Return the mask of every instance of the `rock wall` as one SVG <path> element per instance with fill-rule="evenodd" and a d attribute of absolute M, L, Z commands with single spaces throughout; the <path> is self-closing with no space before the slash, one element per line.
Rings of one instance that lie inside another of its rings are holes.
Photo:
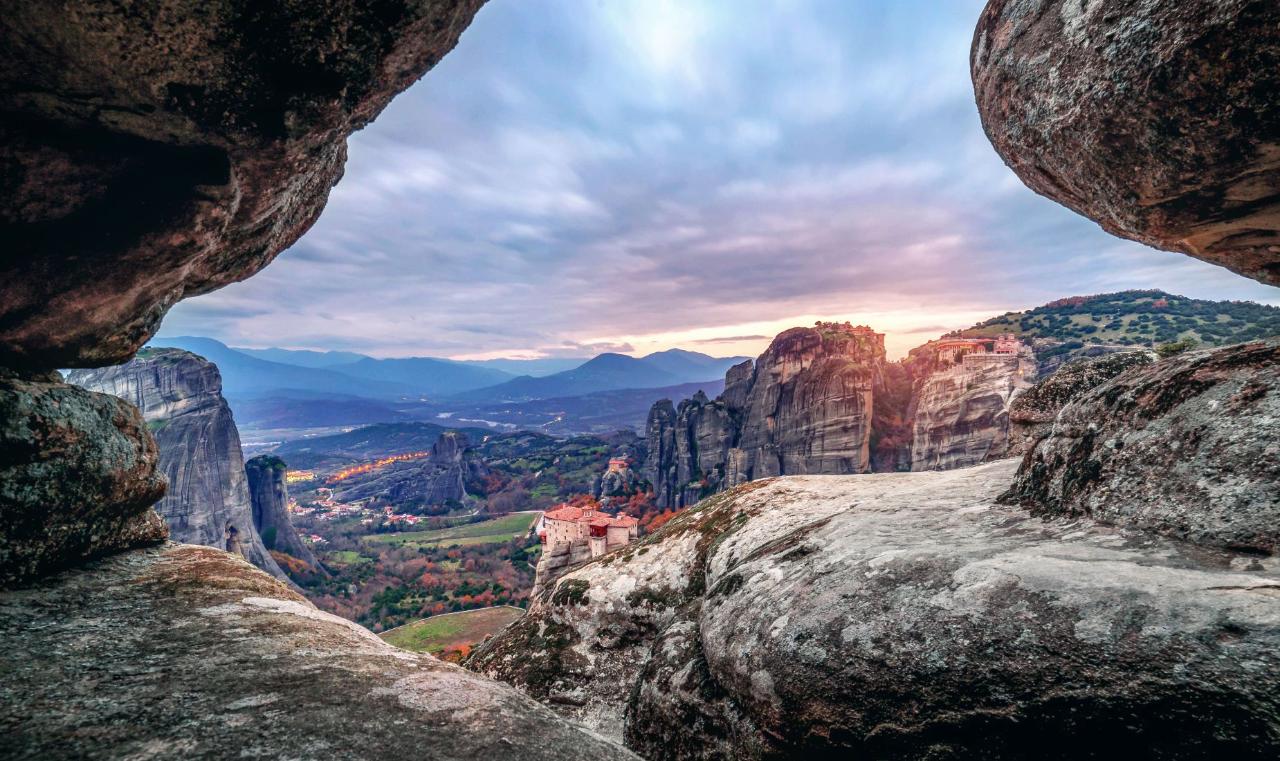
<path fill-rule="evenodd" d="M 791 474 L 839 474 L 956 468 L 1007 456 L 1009 428 L 1008 411 L 1013 399 L 1036 380 L 1037 365 L 1030 347 L 1013 356 L 972 356 L 960 364 L 941 356 L 932 343 L 916 348 L 901 362 L 886 362 L 880 335 L 846 325 L 822 324 L 817 329 L 797 328 L 781 333 L 755 363 L 747 361 L 728 371 L 724 393 L 712 401 L 701 392 L 677 405 L 665 399 L 653 404 L 646 425 L 646 458 L 642 471 L 659 507 L 686 507 L 728 488 L 760 478 Z"/>
<path fill-rule="evenodd" d="M 1253 0 L 1090 0 L 990 0 L 978 21 L 971 51 L 971 71 L 979 113 L 991 144 L 1028 187 L 1098 222 L 1108 232 L 1164 249 L 1186 253 L 1266 283 L 1280 286 L 1280 34 L 1280 4 Z"/>
<path fill-rule="evenodd" d="M 1280 342 L 1279 338 L 1214 349 L 1194 351 L 1130 370 L 1082 394 L 1059 411 L 1046 435 L 1027 452 L 1007 499 L 1045 515 L 1083 516 L 1214 546 L 1236 548 L 1275 554 L 1280 548 Z"/>
<path fill-rule="evenodd" d="M 253 523 L 266 548 L 287 554 L 302 561 L 314 569 L 322 568 L 310 547 L 301 540 L 290 519 L 288 508 L 287 464 L 281 459 L 273 455 L 261 455 L 245 462 L 245 471 L 251 500 Z"/>
<path fill-rule="evenodd" d="M 465 434 L 446 430 L 433 443 L 430 457 L 394 465 L 375 477 L 362 480 L 355 485 L 337 488 L 334 496 L 343 501 L 352 501 L 376 497 L 382 497 L 403 505 L 410 511 L 437 514 L 447 512 L 448 506 L 463 502 L 467 498 L 466 484 L 469 479 L 483 478 L 488 471 L 480 459 L 472 456 L 468 439 Z"/>
<path fill-rule="evenodd" d="M 927 375 L 921 381 L 913 403 L 915 412 L 912 423 L 911 470 L 941 470 L 977 464 L 1005 456 L 1009 447 L 1009 411 L 1012 400 L 1034 383 L 1036 376 L 1036 361 L 1030 349 L 1025 347 L 1019 355 L 969 356 L 956 365 Z"/>
<path fill-rule="evenodd" d="M 165 522 L 174 541 L 239 552 L 257 566 L 284 579 L 284 575 L 263 544 L 254 524 L 252 506 L 238 434 L 229 406 L 221 394 L 221 378 L 216 366 L 202 358 L 175 348 L 142 351 L 136 359 L 116 367 L 72 372 L 68 380 L 91 390 L 114 395 L 138 407 L 159 449 L 159 468 L 168 479 L 168 490 L 155 508 Z"/>
<path fill-rule="evenodd" d="M 574 569 L 532 601 L 528 615 L 479 647 L 467 667 L 512 683 L 572 719 L 653 759 L 820 757 L 1046 759 L 1122 756 L 1148 758 L 1268 757 L 1280 751 L 1274 683 L 1280 671 L 1280 568 L 1277 558 L 1208 548 L 1077 519 L 1046 520 L 996 501 L 1018 464 L 1005 460 L 959 470 L 846 477 L 791 477 L 757 481 L 704 501 L 640 542 Z"/>
<path fill-rule="evenodd" d="M 745 362 L 729 370 L 723 395 L 711 401 L 701 392 L 676 407 L 668 400 L 658 402 L 651 410 L 646 428 L 647 454 L 642 475 L 653 485 L 658 506 L 685 506 L 737 484 L 774 475 L 813 473 L 844 474 L 870 471 L 874 385 L 879 381 L 885 362 L 882 334 L 844 324 L 821 323 L 816 328 L 795 328 L 780 334 L 754 363 Z"/>

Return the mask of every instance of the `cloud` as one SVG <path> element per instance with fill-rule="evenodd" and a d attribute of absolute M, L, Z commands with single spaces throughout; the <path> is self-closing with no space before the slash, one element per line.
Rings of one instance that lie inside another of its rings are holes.
<path fill-rule="evenodd" d="M 198 333 L 240 344 L 350 349 L 378 355 L 575 356 L 598 351 L 647 352 L 686 342 L 744 353 L 787 319 L 891 313 L 894 328 L 918 336 L 949 315 L 998 314 L 1067 295 L 1131 287 L 1158 287 L 1192 296 L 1278 301 L 1277 292 L 1197 261 L 1113 239 L 1092 223 L 1026 189 L 991 150 L 976 115 L 968 72 L 968 43 L 983 0 L 880 2 L 876 0 L 762 0 L 752 3 L 631 0 L 605 2 L 493 0 L 484 6 L 453 52 L 350 141 L 347 168 L 318 223 L 276 262 L 251 279 L 177 305 L 163 325 L 164 334 Z"/>

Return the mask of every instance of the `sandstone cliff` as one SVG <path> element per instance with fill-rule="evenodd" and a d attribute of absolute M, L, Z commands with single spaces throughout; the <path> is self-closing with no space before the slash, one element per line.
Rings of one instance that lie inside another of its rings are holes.
<path fill-rule="evenodd" d="M 281 459 L 273 455 L 261 455 L 246 462 L 245 469 L 251 499 L 253 523 L 266 549 L 284 553 L 300 560 L 315 569 L 322 568 L 309 546 L 301 540 L 291 521 L 288 510 L 289 494 L 286 480 L 287 464 Z"/>
<path fill-rule="evenodd" d="M 142 351 L 137 358 L 121 366 L 71 373 L 69 380 L 90 390 L 112 394 L 138 407 L 159 448 L 159 468 L 168 479 L 168 489 L 155 508 L 168 526 L 170 538 L 178 542 L 215 547 L 243 554 L 250 562 L 283 579 L 284 575 L 267 551 L 254 525 L 251 501 L 238 434 L 229 406 L 221 394 L 221 377 L 215 365 L 191 353 L 171 348 Z"/>
<path fill-rule="evenodd" d="M 786 474 L 838 474 L 957 468 L 1007 456 L 1010 403 L 1038 376 L 1034 352 L 1024 345 L 1013 354 L 974 353 L 965 357 L 939 350 L 935 341 L 915 349 L 901 362 L 885 362 L 881 335 L 846 325 L 820 324 L 818 328 L 796 328 L 780 334 L 754 364 L 748 360 L 727 372 L 725 391 L 713 401 L 701 392 L 677 405 L 665 399 L 653 404 L 646 425 L 647 458 L 642 471 L 660 507 L 684 507 L 736 485 L 760 478 Z"/>
<path fill-rule="evenodd" d="M 795 328 L 778 335 L 755 363 L 745 362 L 728 370 L 724 393 L 714 401 L 700 393 L 676 407 L 667 399 L 654 405 L 646 429 L 647 456 L 642 473 L 654 487 L 659 506 L 686 506 L 726 488 L 755 479 L 784 474 L 841 474 L 867 472 L 871 466 L 873 391 L 885 364 L 883 337 L 867 328 L 823 322 L 814 328 Z"/>
<path fill-rule="evenodd" d="M 915 412 L 912 422 L 911 470 L 941 470 L 977 464 L 1005 456 L 1009 447 L 1009 410 L 1011 402 L 1036 380 L 1036 362 L 1030 349 L 1025 347 L 1018 355 L 968 356 L 953 366 L 929 374 L 920 380 L 913 402 Z"/>

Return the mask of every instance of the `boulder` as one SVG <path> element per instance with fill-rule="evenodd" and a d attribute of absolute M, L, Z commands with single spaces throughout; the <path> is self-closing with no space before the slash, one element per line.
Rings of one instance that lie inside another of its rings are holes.
<path fill-rule="evenodd" d="M 468 666 L 511 682 L 608 737 L 623 736 L 630 747 L 651 759 L 819 757 L 916 758 L 1269 758 L 1280 752 L 1280 559 L 1225 551 L 1072 518 L 1043 519 L 995 501 L 1017 467 L 1012 459 L 952 471 L 768 479 L 718 495 L 679 515 L 654 535 L 571 571 L 533 602 L 526 617 L 479 647 Z"/>
<path fill-rule="evenodd" d="M 165 493 L 165 479 L 157 472 L 158 452 L 139 411 L 119 399 L 63 383 L 56 373 L 26 378 L 0 370 L 0 589 L 107 554 L 164 540 L 166 527 L 151 506 Z"/>
<path fill-rule="evenodd" d="M 1058 414 L 1067 404 L 1087 391 L 1131 368 L 1151 364 L 1152 355 L 1144 351 L 1131 351 L 1082 360 L 1065 365 L 1017 396 L 1009 407 L 1009 456 L 1022 456 L 1050 431 Z"/>
<path fill-rule="evenodd" d="M 166 311 L 177 301 L 251 276 L 312 225 L 344 169 L 346 137 L 372 120 L 393 97 L 425 73 L 450 50 L 484 0 L 270 3 L 206 0 L 123 5 L 102 0 L 33 0 L 6 9 L 0 32 L 0 234 L 6 245 L 0 273 L 0 366 L 36 368 L 101 366 L 125 361 L 154 333 Z"/>
<path fill-rule="evenodd" d="M 277 581 L 235 556 L 210 548 L 173 544 L 125 553 L 46 580 L 28 589 L 0 593 L 0 702 L 6 757 L 109 759 L 270 758 L 583 759 L 635 758 L 623 749 L 578 730 L 515 690 L 480 678 L 430 656 L 398 650 L 356 624 L 321 611 Z"/>
<path fill-rule="evenodd" d="M 1126 372 L 1084 393 L 1061 410 L 1047 435 L 1026 454 L 1006 499 L 1046 515 L 1088 515 L 1100 520 L 1187 539 L 1203 544 L 1269 553 L 1280 551 L 1280 338 L 1213 349 L 1193 351 Z"/>
<path fill-rule="evenodd" d="M 1249 0 L 990 0 L 977 23 L 971 51 L 971 71 L 978 108 L 986 134 L 1001 157 L 1030 188 L 1092 219 L 1112 234 L 1203 259 L 1264 283 L 1280 285 L 1280 30 L 1280 3 Z"/>

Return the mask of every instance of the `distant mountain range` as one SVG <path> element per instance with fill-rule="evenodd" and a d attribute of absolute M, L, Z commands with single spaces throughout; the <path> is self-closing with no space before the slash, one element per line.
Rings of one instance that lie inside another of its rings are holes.
<path fill-rule="evenodd" d="M 185 336 L 153 339 L 152 346 L 182 348 L 213 361 L 222 372 L 225 396 L 234 400 L 311 400 L 317 409 L 319 400 L 331 397 L 403 402 L 456 400 L 462 402 L 489 401 L 520 401 L 572 397 L 606 391 L 657 388 L 717 379 L 742 357 L 718 358 L 695 352 L 674 349 L 638 358 L 617 354 L 603 354 L 588 360 L 564 359 L 458 361 L 426 357 L 379 359 L 351 352 L 325 352 L 279 349 L 235 349 L 211 338 Z M 376 412 L 377 405 L 364 405 L 359 417 Z M 518 376 L 502 368 L 527 369 L 528 373 Z M 568 364 L 573 366 L 544 375 L 535 375 Z"/>
<path fill-rule="evenodd" d="M 612 353 L 601 354 L 574 369 L 539 378 L 524 376 L 495 386 L 476 389 L 456 396 L 458 400 L 524 401 L 570 397 L 607 391 L 666 387 L 721 378 L 729 368 L 745 359 L 740 357 L 716 358 L 703 354 L 675 349 L 638 358 Z"/>

